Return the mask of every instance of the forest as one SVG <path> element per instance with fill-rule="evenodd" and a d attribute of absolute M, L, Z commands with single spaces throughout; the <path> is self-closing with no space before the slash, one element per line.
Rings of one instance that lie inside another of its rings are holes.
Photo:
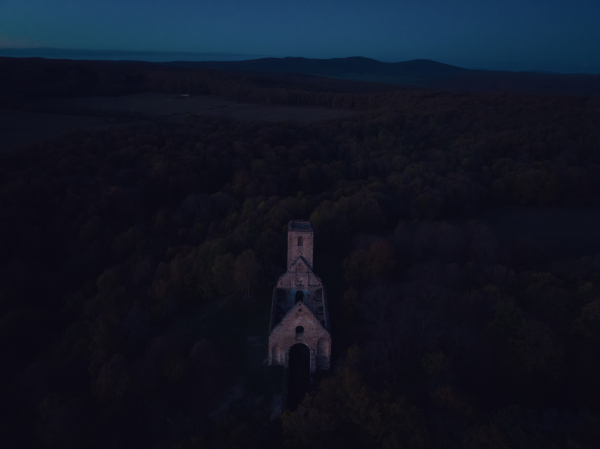
<path fill-rule="evenodd" d="M 149 122 L 102 129 L 69 131 L 47 141 L 0 153 L 0 382 L 2 386 L 0 436 L 6 447 L 77 448 L 265 448 L 547 448 L 590 449 L 600 446 L 600 257 L 559 258 L 537 252 L 526 239 L 502 245 L 481 217 L 485 211 L 499 207 L 580 209 L 600 207 L 600 98 L 583 96 L 448 92 L 344 81 L 157 67 L 139 64 L 0 59 L 3 86 L 1 107 L 31 111 L 36 98 L 120 94 L 144 91 L 216 96 L 259 104 L 289 104 L 344 108 L 359 112 L 343 119 L 298 123 L 191 116 L 179 123 Z M 281 393 L 282 372 L 264 364 L 271 294 L 278 277 L 285 271 L 287 222 L 293 219 L 311 219 L 315 230 L 315 270 L 327 285 L 332 327 L 332 371 L 321 374 L 296 409 L 274 414 L 272 399 Z"/>

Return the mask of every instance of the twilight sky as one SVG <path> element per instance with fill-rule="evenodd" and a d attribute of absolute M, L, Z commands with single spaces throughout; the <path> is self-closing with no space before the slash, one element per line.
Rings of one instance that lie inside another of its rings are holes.
<path fill-rule="evenodd" d="M 282 57 L 295 56 L 322 58 L 361 56 L 392 62 L 423 58 L 466 67 L 501 70 L 547 70 L 551 71 L 600 73 L 600 0 L 263 0 L 0 0 L 0 48 L 50 47 L 67 49 L 144 51 L 173 53 L 180 52 Z"/>

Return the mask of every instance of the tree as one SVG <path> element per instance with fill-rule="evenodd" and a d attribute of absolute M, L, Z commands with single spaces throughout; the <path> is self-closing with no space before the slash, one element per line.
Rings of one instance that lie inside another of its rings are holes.
<path fill-rule="evenodd" d="M 321 448 L 367 448 L 371 447 L 400 448 L 425 448 L 430 447 L 429 437 L 423 425 L 423 419 L 417 408 L 411 405 L 405 397 L 395 397 L 387 391 L 379 392 L 369 387 L 363 379 L 358 369 L 360 361 L 360 350 L 356 347 L 351 347 L 348 351 L 344 366 L 336 376 L 323 380 L 319 391 L 307 395 L 296 412 L 285 411 L 282 417 L 284 438 L 287 447 L 292 448 L 314 447 Z"/>
<path fill-rule="evenodd" d="M 215 259 L 211 269 L 213 276 L 213 281 L 217 290 L 222 294 L 225 295 L 231 294 L 235 288 L 234 278 L 233 273 L 236 260 L 232 253 L 228 253 L 223 255 L 218 255 Z"/>
<path fill-rule="evenodd" d="M 260 269 L 260 265 L 253 250 L 249 249 L 246 250 L 237 257 L 234 266 L 234 276 L 237 286 L 240 291 L 245 291 L 245 298 L 248 299 L 252 298 L 251 287 L 257 286 L 258 280 L 258 276 Z"/>

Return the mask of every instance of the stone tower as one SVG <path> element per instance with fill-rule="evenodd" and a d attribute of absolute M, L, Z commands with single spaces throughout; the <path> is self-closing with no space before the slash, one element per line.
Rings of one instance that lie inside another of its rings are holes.
<path fill-rule="evenodd" d="M 271 316 L 269 332 L 269 349 L 268 364 L 289 366 L 291 348 L 297 346 L 306 346 L 310 354 L 310 373 L 314 373 L 317 369 L 329 369 L 331 344 L 327 299 L 322 281 L 313 273 L 313 258 L 314 232 L 310 221 L 291 221 L 288 225 L 288 243 L 287 272 L 280 277 L 273 292 Z"/>
<path fill-rule="evenodd" d="M 313 263 L 313 241 L 314 233 L 310 222 L 305 222 L 293 221 L 288 224 L 288 246 L 287 269 L 289 271 L 293 263 L 298 257 L 302 257 L 311 269 L 312 271 Z"/>

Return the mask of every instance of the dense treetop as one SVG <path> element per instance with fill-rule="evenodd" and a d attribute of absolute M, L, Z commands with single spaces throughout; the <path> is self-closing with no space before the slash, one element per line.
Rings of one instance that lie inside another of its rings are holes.
<path fill-rule="evenodd" d="M 151 123 L 72 133 L 0 156 L 0 336 L 1 347 L 0 380 L 10 391 L 2 405 L 7 420 L 0 432 L 16 446 L 75 447 L 248 447 L 286 444 L 290 447 L 595 447 L 600 420 L 600 320 L 598 258 L 562 261 L 536 259 L 522 242 L 501 248 L 490 230 L 477 219 L 483 209 L 500 205 L 597 207 L 600 196 L 600 101 L 591 98 L 403 91 L 380 93 L 338 93 L 264 86 L 238 75 L 172 70 L 148 72 L 140 65 L 141 78 L 124 78 L 122 84 L 170 92 L 215 93 L 246 101 L 345 107 L 363 111 L 348 119 L 302 124 L 191 117 L 183 123 Z M 270 399 L 280 375 L 260 365 L 262 349 L 254 363 L 246 338 L 266 333 L 272 286 L 284 270 L 288 220 L 312 219 L 317 240 L 315 267 L 329 287 L 335 369 L 297 408 L 270 422 Z M 84 74 L 101 81 L 104 72 L 74 64 Z M 15 107 L 27 104 L 22 97 L 9 99 Z"/>

